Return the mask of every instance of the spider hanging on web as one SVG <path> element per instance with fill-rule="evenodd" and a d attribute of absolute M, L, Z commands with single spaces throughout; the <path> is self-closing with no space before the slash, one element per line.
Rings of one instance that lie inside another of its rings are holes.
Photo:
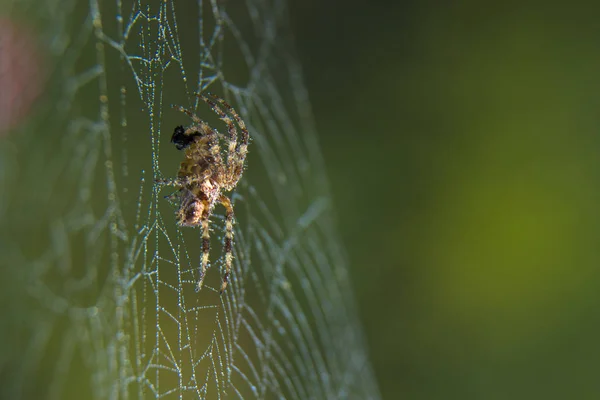
<path fill-rule="evenodd" d="M 225 137 L 193 113 L 179 105 L 172 107 L 189 116 L 193 122 L 189 127 L 177 126 L 174 131 L 171 140 L 178 150 L 185 150 L 184 159 L 180 166 L 177 179 L 157 179 L 156 182 L 161 185 L 173 186 L 180 189 L 169 197 L 177 199 L 180 205 L 176 213 L 178 226 L 202 227 L 202 257 L 200 275 L 197 285 L 197 292 L 202 288 L 209 261 L 210 239 L 209 233 L 210 219 L 216 204 L 220 203 L 226 208 L 226 229 L 224 245 L 225 269 L 220 294 L 226 289 L 231 270 L 232 260 L 234 210 L 231 201 L 223 192 L 229 192 L 235 188 L 243 172 L 249 138 L 249 134 L 244 122 L 229 104 L 216 95 L 210 95 L 215 101 L 201 95 L 196 96 L 205 101 L 227 126 L 228 137 Z M 224 139 L 229 145 L 225 161 L 222 156 L 219 141 Z M 233 120 L 237 123 L 241 132 L 241 143 L 237 143 L 237 130 Z M 221 106 L 229 112 L 224 112 Z"/>

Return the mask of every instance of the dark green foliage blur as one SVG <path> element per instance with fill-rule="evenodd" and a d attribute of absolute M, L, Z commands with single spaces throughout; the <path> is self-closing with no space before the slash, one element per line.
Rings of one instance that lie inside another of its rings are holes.
<path fill-rule="evenodd" d="M 600 134 L 600 6 L 585 2 L 525 2 L 341 1 L 297 0 L 292 2 L 293 28 L 333 189 L 339 227 L 351 261 L 351 272 L 374 366 L 385 399 L 591 399 L 600 398 Z"/>

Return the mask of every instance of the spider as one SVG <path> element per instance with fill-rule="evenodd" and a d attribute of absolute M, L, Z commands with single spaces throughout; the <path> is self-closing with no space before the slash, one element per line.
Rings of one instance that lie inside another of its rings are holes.
<path fill-rule="evenodd" d="M 226 289 L 233 259 L 232 249 L 233 237 L 234 210 L 231 201 L 223 192 L 229 192 L 235 188 L 243 172 L 249 139 L 249 134 L 244 122 L 228 103 L 216 95 L 210 95 L 215 101 L 201 95 L 196 96 L 207 103 L 227 126 L 228 134 L 227 138 L 188 110 L 180 106 L 171 106 L 187 115 L 194 121 L 189 127 L 177 126 L 174 130 L 171 140 L 178 150 L 185 150 L 184 159 L 180 166 L 177 179 L 156 179 L 157 184 L 177 187 L 178 191 L 167 197 L 177 199 L 180 207 L 176 212 L 177 225 L 189 227 L 202 226 L 202 256 L 200 276 L 197 283 L 196 292 L 202 288 L 209 261 L 210 239 L 209 232 L 210 218 L 217 203 L 223 204 L 226 212 L 226 231 L 224 243 L 225 269 L 220 294 Z M 221 156 L 220 139 L 228 141 L 228 150 L 226 160 Z M 241 142 L 237 143 L 237 130 L 233 120 L 237 123 L 241 131 Z M 224 112 L 221 106 L 229 112 Z"/>

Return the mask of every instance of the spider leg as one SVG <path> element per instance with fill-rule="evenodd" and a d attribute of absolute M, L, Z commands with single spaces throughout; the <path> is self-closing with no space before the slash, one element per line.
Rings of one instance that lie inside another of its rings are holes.
<path fill-rule="evenodd" d="M 153 180 L 160 186 L 168 186 L 183 187 L 192 184 L 196 183 L 201 182 L 206 179 L 207 172 L 201 176 L 195 177 L 188 176 L 183 178 L 178 178 L 172 179 L 173 178 L 160 179 L 160 178 Z"/>
<path fill-rule="evenodd" d="M 230 143 L 227 164 L 227 178 L 223 186 L 228 190 L 232 190 L 237 184 L 243 172 L 243 167 L 247 152 L 247 148 L 249 140 L 249 133 L 244 122 L 232 106 L 221 98 L 215 95 L 211 95 L 215 101 L 225 108 L 237 123 L 241 131 L 241 143 L 237 144 L 237 138 L 232 138 L 234 133 L 237 137 L 237 132 L 229 116 L 226 116 L 227 120 L 220 118 L 229 125 L 231 124 L 230 130 Z M 219 108 L 218 110 L 223 113 Z"/>
<path fill-rule="evenodd" d="M 202 95 L 196 95 L 210 105 L 214 112 L 218 114 L 221 120 L 225 122 L 228 128 L 229 142 L 226 168 L 224 168 L 225 178 L 221 182 L 226 190 L 232 190 L 236 185 L 243 171 L 243 166 L 247 151 L 247 147 L 249 139 L 249 134 L 244 122 L 233 108 L 224 100 L 213 94 L 209 95 L 216 101 L 213 101 Z M 226 113 L 222 109 L 219 105 L 227 109 L 238 124 L 242 131 L 242 143 L 238 145 L 237 140 L 237 129 L 231 117 Z"/>
<path fill-rule="evenodd" d="M 237 136 L 237 129 L 231 118 L 214 102 L 208 98 L 202 95 L 196 95 L 209 105 L 215 113 L 219 115 L 220 119 L 226 123 L 228 131 L 228 150 L 226 164 L 222 166 L 222 172 L 221 176 L 225 179 L 220 180 L 228 191 L 236 185 L 230 183 L 237 181 L 232 177 L 235 173 L 236 158 Z M 212 95 L 216 99 L 220 99 L 213 95 Z"/>
<path fill-rule="evenodd" d="M 225 273 L 223 277 L 222 286 L 220 291 L 221 295 L 225 290 L 228 284 L 228 279 L 231 271 L 231 267 L 233 258 L 232 250 L 233 242 L 233 230 L 234 212 L 233 207 L 229 198 L 222 194 L 219 198 L 219 202 L 226 208 L 226 230 L 224 247 L 225 259 Z"/>
<path fill-rule="evenodd" d="M 195 114 L 181 106 L 173 105 L 171 107 L 179 111 L 184 113 L 190 117 L 194 122 L 200 125 L 203 125 L 204 123 L 200 118 L 195 115 Z"/>
<path fill-rule="evenodd" d="M 229 138 L 228 159 L 228 163 L 235 151 L 237 143 L 237 131 L 235 126 L 233 122 L 229 116 L 224 112 L 222 110 L 217 104 L 206 97 L 202 95 L 196 95 L 201 99 L 208 104 L 212 108 L 215 113 L 219 115 L 220 119 L 226 123 L 228 130 Z M 219 99 L 218 98 L 213 95 L 214 99 Z"/>
<path fill-rule="evenodd" d="M 246 126 L 244 122 L 238 114 L 233 107 L 224 100 L 216 95 L 211 95 L 214 99 L 226 108 L 233 117 L 239 126 L 241 130 L 241 134 L 242 138 L 241 143 L 237 152 L 238 153 L 240 162 L 244 163 L 243 162 L 247 153 L 247 148 L 249 141 L 249 133 Z"/>
<path fill-rule="evenodd" d="M 201 290 L 203 285 L 204 280 L 208 266 L 210 247 L 209 214 L 208 207 L 206 207 L 202 217 L 201 225 L 202 227 L 202 254 L 200 276 L 198 281 L 196 290 L 197 292 Z"/>
<path fill-rule="evenodd" d="M 155 179 L 154 181 L 161 186 L 184 186 L 186 183 L 182 180 L 178 178 L 174 179 L 166 178 L 168 179 L 162 179 L 158 178 L 160 179 Z"/>

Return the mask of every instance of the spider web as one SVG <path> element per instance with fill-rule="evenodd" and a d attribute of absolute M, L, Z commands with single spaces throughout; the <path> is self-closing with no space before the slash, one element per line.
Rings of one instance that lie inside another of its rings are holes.
<path fill-rule="evenodd" d="M 301 73 L 292 51 L 285 0 L 215 1 L 51 1 L 13 4 L 11 11 L 38 29 L 47 53 L 47 100 L 40 103 L 35 117 L 10 143 L 0 149 L 1 170 L 15 173 L 0 173 L 2 233 L 0 239 L 2 320 L 10 322 L 0 330 L 0 395 L 4 398 L 96 399 L 197 398 L 283 398 L 290 399 L 379 398 L 354 307 L 344 258 L 331 218 L 333 210 Z M 175 176 L 182 155 L 168 142 L 174 126 L 190 124 L 188 117 L 169 107 L 172 103 L 191 109 L 222 132 L 226 128 L 195 94 L 209 91 L 220 95 L 233 105 L 248 125 L 252 138 L 244 176 L 231 196 L 236 212 L 234 263 L 229 287 L 223 295 L 218 294 L 223 264 L 223 210 L 217 208 L 211 220 L 211 265 L 202 292 L 195 292 L 201 253 L 201 230 L 177 227 L 167 188 L 158 188 L 153 179 Z"/>

